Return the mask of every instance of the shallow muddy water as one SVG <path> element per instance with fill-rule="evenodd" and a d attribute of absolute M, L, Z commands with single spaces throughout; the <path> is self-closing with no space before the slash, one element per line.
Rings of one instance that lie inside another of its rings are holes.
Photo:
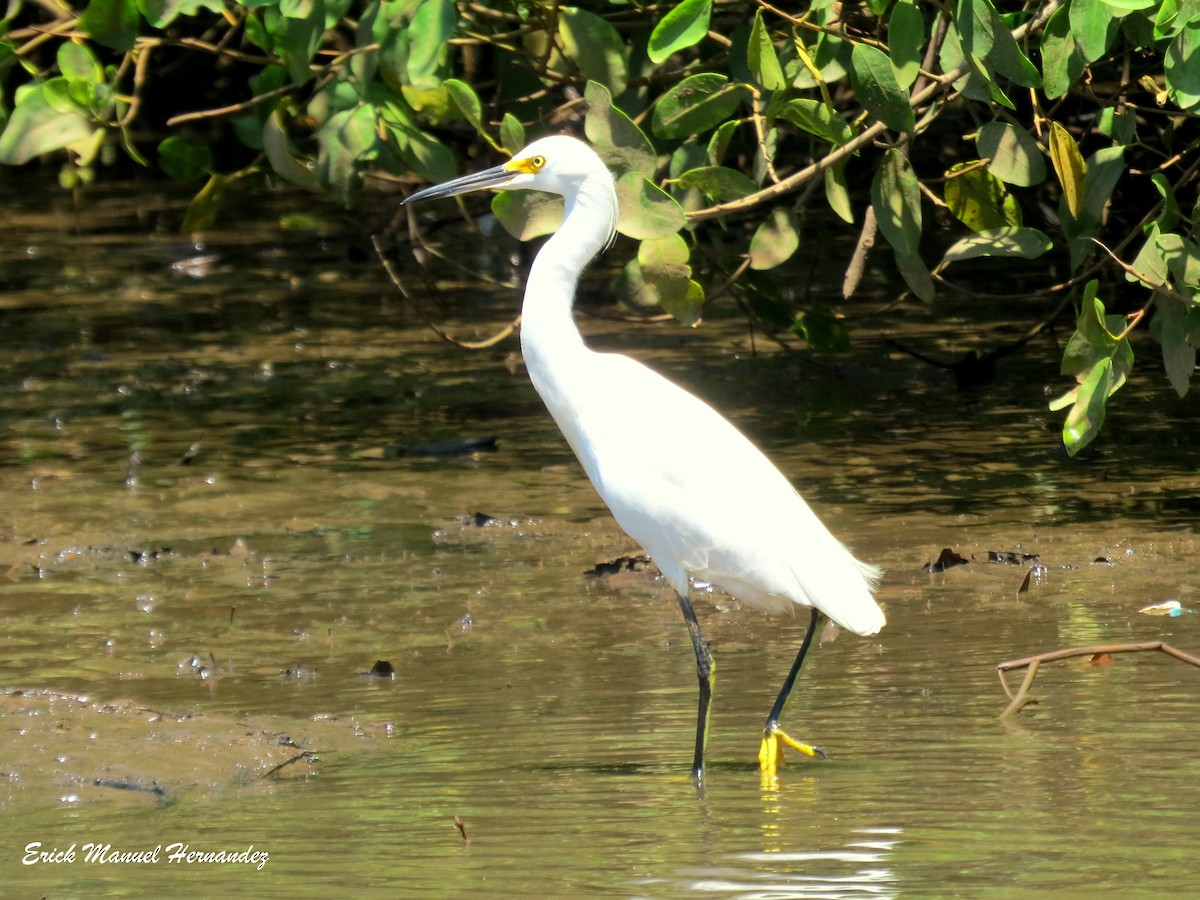
<path fill-rule="evenodd" d="M 890 305 L 887 291 L 844 306 L 854 325 L 854 350 L 836 357 L 783 348 L 718 308 L 701 329 L 619 322 L 586 296 L 582 326 L 593 342 L 650 361 L 724 411 L 766 448 L 836 534 L 888 572 L 879 596 L 890 621 L 877 638 L 840 637 L 815 651 L 788 710 L 789 730 L 830 750 L 828 762 L 795 761 L 765 786 L 754 762 L 762 722 L 803 634 L 805 619 L 775 620 L 715 594 L 696 598 L 719 671 L 706 791 L 698 797 L 688 777 L 695 706 L 694 659 L 673 596 L 646 571 L 594 578 L 588 569 L 637 550 L 608 517 L 525 378 L 514 338 L 474 353 L 443 342 L 424 325 L 423 314 L 462 338 L 486 338 L 516 314 L 515 294 L 472 289 L 465 274 L 435 263 L 427 277 L 458 284 L 431 296 L 409 255 L 395 258 L 418 308 L 400 298 L 370 251 L 368 228 L 305 196 L 261 196 L 201 247 L 175 233 L 187 194 L 157 187 L 100 186 L 78 205 L 49 185 L 8 191 L 0 244 L 0 642 L 0 883 L 15 896 L 152 896 L 184 886 L 208 896 L 432 896 L 833 897 L 1098 895 L 1149 897 L 1197 892 L 1200 671 L 1153 652 L 1046 664 L 1033 687 L 1039 703 L 1007 719 L 997 663 L 1063 647 L 1156 640 L 1200 652 L 1200 614 L 1153 618 L 1137 610 L 1170 599 L 1198 608 L 1196 403 L 1168 396 L 1149 339 L 1136 346 L 1142 374 L 1112 402 L 1106 436 L 1076 461 L 1064 456 L 1043 389 L 1064 389 L 1050 339 L 1002 361 L 993 386 L 959 393 L 950 375 L 882 345 L 883 333 L 947 360 L 969 348 L 980 301 L 948 297 L 933 308 Z M 1039 308 L 992 303 L 986 341 L 1001 343 L 1028 328 Z M 1043 575 L 1018 593 L 1030 564 L 987 563 L 988 551 L 1038 555 Z M 946 546 L 971 561 L 938 575 L 922 570 Z M 280 219 L 315 208 L 325 224 L 281 230 Z M 149 862 L 87 861 L 103 845 Z M 679 434 L 680 453 L 704 453 L 705 434 Z M 454 455 L 438 444 L 479 439 L 477 449 Z M 817 274 L 813 292 L 831 292 L 841 276 Z M 485 255 L 468 266 L 507 275 Z"/>

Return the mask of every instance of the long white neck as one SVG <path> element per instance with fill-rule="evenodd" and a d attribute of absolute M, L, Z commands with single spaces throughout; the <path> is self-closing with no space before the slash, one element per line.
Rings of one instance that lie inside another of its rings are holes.
<path fill-rule="evenodd" d="M 612 213 L 612 178 L 605 172 L 587 180 L 574 198 L 568 198 L 562 224 L 538 253 L 531 268 L 523 300 L 521 334 L 522 350 L 530 376 L 552 413 L 557 413 L 552 399 L 554 374 L 564 371 L 564 366 L 550 363 L 554 358 L 567 358 L 588 352 L 572 316 L 572 309 L 579 273 L 604 247 L 609 238 L 609 217 Z"/>

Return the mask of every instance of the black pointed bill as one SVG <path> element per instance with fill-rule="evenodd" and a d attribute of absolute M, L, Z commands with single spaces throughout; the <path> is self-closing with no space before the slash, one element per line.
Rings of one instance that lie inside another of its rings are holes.
<path fill-rule="evenodd" d="M 522 170 L 514 165 L 514 161 L 506 163 L 449 181 L 442 184 L 424 189 L 406 198 L 401 205 L 424 200 L 446 198 L 469 192 L 492 188 L 502 188 L 509 184 L 513 179 L 522 174 Z"/>

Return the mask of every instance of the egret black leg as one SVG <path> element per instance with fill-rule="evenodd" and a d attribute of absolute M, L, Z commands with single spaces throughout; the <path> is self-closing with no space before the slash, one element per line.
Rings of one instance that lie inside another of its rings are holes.
<path fill-rule="evenodd" d="M 696 658 L 696 668 L 699 685 L 699 700 L 692 776 L 698 785 L 702 782 L 706 746 L 710 723 L 712 692 L 715 679 L 715 666 L 709 649 L 704 639 L 693 607 L 687 594 L 677 594 L 679 604 L 690 634 Z"/>
<path fill-rule="evenodd" d="M 765 784 L 773 783 L 777 766 L 782 760 L 780 744 L 785 744 L 811 757 L 818 756 L 826 759 L 827 755 L 821 748 L 793 740 L 779 727 L 781 718 L 801 669 L 823 617 L 819 611 L 813 608 L 808 629 L 796 658 L 767 719 L 759 755 L 760 766 Z"/>

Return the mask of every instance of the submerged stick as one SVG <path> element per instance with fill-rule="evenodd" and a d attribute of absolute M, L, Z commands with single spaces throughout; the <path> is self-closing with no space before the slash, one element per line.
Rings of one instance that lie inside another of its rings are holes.
<path fill-rule="evenodd" d="M 997 665 L 997 671 L 1003 688 L 1011 702 L 999 717 L 1006 718 L 1015 714 L 1027 705 L 1038 702 L 1028 695 L 1041 663 L 1083 656 L 1095 656 L 1129 652 L 1159 651 L 1187 664 L 1200 668 L 1200 659 L 1161 641 L 1127 644 L 1098 645 L 1087 647 L 1060 649 L 1014 660 L 1002 662 Z M 1021 668 L 1027 668 L 1026 676 L 1015 695 L 1009 688 L 1004 673 Z"/>

